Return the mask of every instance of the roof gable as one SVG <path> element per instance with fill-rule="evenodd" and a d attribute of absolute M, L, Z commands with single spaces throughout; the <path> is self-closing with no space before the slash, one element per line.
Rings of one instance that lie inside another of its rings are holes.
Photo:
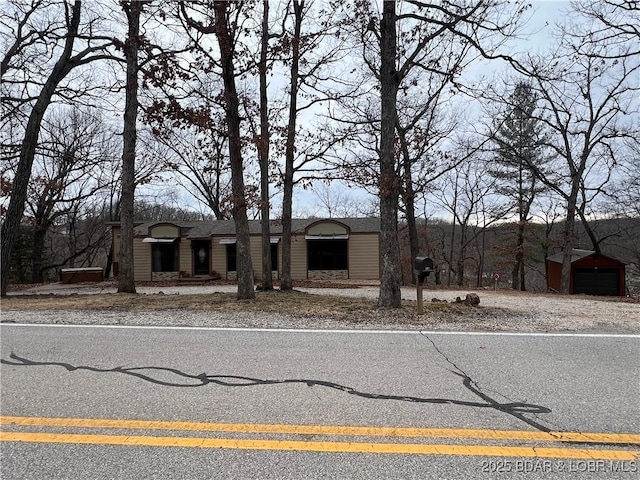
<path fill-rule="evenodd" d="M 208 238 L 212 236 L 234 236 L 236 233 L 235 220 L 215 220 L 209 221 L 171 222 L 153 221 L 140 223 L 134 229 L 134 236 L 139 237 L 146 237 L 154 226 L 165 224 L 174 225 L 180 229 L 182 236 L 191 239 Z M 380 218 L 324 218 L 292 219 L 292 233 L 297 234 L 304 234 L 307 228 L 314 224 L 322 222 L 332 222 L 344 225 L 352 233 L 380 233 Z M 249 220 L 250 235 L 261 235 L 261 220 Z M 270 220 L 270 234 L 282 234 L 282 224 L 280 220 Z M 112 223 L 112 227 L 120 225 Z"/>
<path fill-rule="evenodd" d="M 573 264 L 582 260 L 586 259 L 590 257 L 599 258 L 603 258 L 611 261 L 612 262 L 622 265 L 626 264 L 612 257 L 606 256 L 608 255 L 598 254 L 594 251 L 589 250 L 573 249 L 571 256 L 571 263 Z M 563 251 L 556 254 L 547 258 L 547 261 L 561 264 L 563 260 Z"/>

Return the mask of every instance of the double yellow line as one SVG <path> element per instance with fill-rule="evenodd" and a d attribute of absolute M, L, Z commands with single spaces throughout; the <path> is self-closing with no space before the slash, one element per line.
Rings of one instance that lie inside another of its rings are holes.
<path fill-rule="evenodd" d="M 640 457 L 640 435 L 628 434 L 491 430 L 375 427 L 309 425 L 245 424 L 124 420 L 68 418 L 49 418 L 2 416 L 0 422 L 3 429 L 0 433 L 0 441 L 9 442 L 53 443 L 198 448 L 210 448 L 357 453 L 386 453 L 405 454 L 482 456 L 633 461 Z M 467 441 L 500 443 L 496 445 L 466 444 L 389 443 L 229 438 L 169 436 L 60 433 L 28 431 L 24 428 L 117 429 L 138 432 L 160 431 L 214 433 L 229 433 L 241 435 L 296 435 L 331 437 L 383 437 L 387 439 L 413 438 L 418 439 L 453 439 L 458 442 Z M 569 442 L 574 443 L 615 446 L 615 449 L 550 447 L 549 444 L 565 444 Z M 528 442 L 537 444 L 529 446 L 508 446 L 507 442 Z"/>

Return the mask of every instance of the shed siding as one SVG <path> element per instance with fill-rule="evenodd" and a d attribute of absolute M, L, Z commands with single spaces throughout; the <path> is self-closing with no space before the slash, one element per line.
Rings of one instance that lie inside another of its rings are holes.
<path fill-rule="evenodd" d="M 625 265 L 617 260 L 603 255 L 592 254 L 574 261 L 571 265 L 569 294 L 580 293 L 624 296 L 626 292 L 625 277 Z M 562 265 L 556 261 L 547 260 L 548 288 L 554 291 L 561 291 L 561 279 Z M 595 270 L 603 270 L 603 275 L 597 275 Z M 578 284 L 576 290 L 576 275 L 579 275 Z"/>
<path fill-rule="evenodd" d="M 560 292 L 561 288 L 561 277 L 562 265 L 555 262 L 547 261 L 548 288 L 553 291 Z"/>
<path fill-rule="evenodd" d="M 626 294 L 625 273 L 625 264 L 615 259 L 602 255 L 595 254 L 579 260 L 572 264 L 571 287 L 570 293 L 582 293 L 617 296 L 623 296 Z M 577 273 L 581 276 L 580 280 L 576 283 L 576 277 Z M 592 271 L 590 275 L 585 276 L 587 271 Z"/>
<path fill-rule="evenodd" d="M 379 279 L 380 271 L 380 262 L 379 239 L 377 234 L 351 234 L 349 241 L 349 248 L 348 252 L 349 258 L 349 279 L 369 280 Z"/>

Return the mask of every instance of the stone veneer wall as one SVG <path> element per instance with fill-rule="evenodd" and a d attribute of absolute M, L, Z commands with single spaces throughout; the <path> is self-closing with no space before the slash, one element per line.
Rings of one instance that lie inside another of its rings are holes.
<path fill-rule="evenodd" d="M 237 271 L 230 271 L 226 273 L 227 280 L 237 280 Z M 257 271 L 255 270 L 253 271 L 254 275 L 254 279 L 259 280 L 261 280 L 261 271 Z M 278 271 L 272 271 L 272 279 L 276 280 L 277 278 L 278 280 Z"/>
<path fill-rule="evenodd" d="M 179 272 L 177 271 L 175 272 L 152 272 L 152 281 L 167 281 L 178 280 L 179 278 Z"/>
<path fill-rule="evenodd" d="M 308 280 L 345 280 L 349 278 L 349 270 L 308 270 Z"/>

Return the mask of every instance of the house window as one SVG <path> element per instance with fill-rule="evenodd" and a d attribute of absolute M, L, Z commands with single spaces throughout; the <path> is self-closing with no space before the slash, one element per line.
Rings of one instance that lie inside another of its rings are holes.
<path fill-rule="evenodd" d="M 175 272 L 179 270 L 178 265 L 178 248 L 177 244 L 172 242 L 173 243 L 156 243 L 152 244 L 152 272 Z"/>
<path fill-rule="evenodd" d="M 348 240 L 307 240 L 308 262 L 308 270 L 348 270 Z"/>
<path fill-rule="evenodd" d="M 227 261 L 227 272 L 233 272 L 237 271 L 237 255 L 236 244 L 235 243 L 226 245 Z"/>

